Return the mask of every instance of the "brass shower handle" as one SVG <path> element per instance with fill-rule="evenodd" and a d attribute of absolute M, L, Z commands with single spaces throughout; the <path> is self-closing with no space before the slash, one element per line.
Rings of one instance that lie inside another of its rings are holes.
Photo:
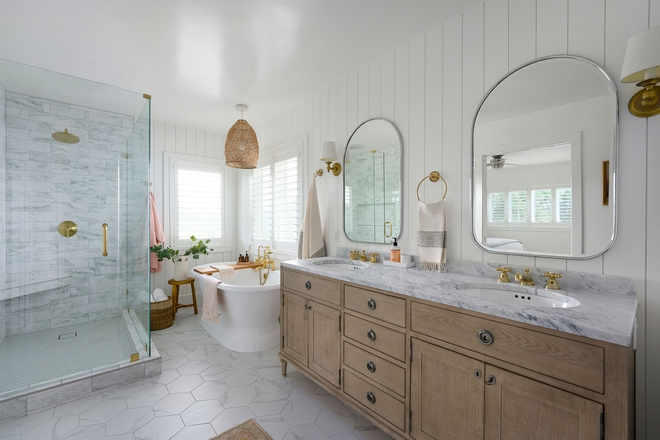
<path fill-rule="evenodd" d="M 108 255 L 107 248 L 107 231 L 108 225 L 107 223 L 103 223 L 102 225 L 103 231 L 103 249 L 102 256 L 105 257 Z"/>

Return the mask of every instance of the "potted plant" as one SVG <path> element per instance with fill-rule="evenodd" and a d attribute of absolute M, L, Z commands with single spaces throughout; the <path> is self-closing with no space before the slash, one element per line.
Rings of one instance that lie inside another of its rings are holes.
<path fill-rule="evenodd" d="M 197 240 L 194 235 L 190 237 L 192 243 L 191 247 L 184 251 L 183 255 L 179 255 L 180 251 L 169 246 L 165 247 L 161 245 L 150 246 L 150 251 L 156 253 L 159 262 L 166 259 L 171 260 L 175 265 L 174 279 L 178 281 L 186 280 L 188 277 L 188 256 L 192 256 L 194 260 L 198 260 L 200 255 L 208 255 L 208 251 L 213 251 L 213 249 L 207 247 L 207 243 L 209 243 L 211 239 L 203 240 Z"/>

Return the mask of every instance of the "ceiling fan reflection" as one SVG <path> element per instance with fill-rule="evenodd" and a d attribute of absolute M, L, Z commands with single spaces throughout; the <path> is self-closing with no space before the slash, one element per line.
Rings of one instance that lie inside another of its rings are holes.
<path fill-rule="evenodd" d="M 494 171 L 495 170 L 501 169 L 505 167 L 505 164 L 508 168 L 510 166 L 514 166 L 518 167 L 523 166 L 518 164 L 506 163 L 506 159 L 504 158 L 504 154 L 499 154 L 501 155 L 493 155 L 491 159 L 487 162 L 487 167 L 491 167 Z"/>

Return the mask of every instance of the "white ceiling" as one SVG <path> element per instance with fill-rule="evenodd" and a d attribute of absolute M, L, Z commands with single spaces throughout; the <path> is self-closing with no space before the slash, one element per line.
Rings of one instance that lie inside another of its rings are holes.
<path fill-rule="evenodd" d="M 153 120 L 206 130 L 225 132 L 240 115 L 235 109 L 235 104 L 244 103 L 251 107 L 244 117 L 254 126 L 275 116 L 340 78 L 461 13 L 482 0 L 31 0 L 0 0 L 0 58 L 23 63 L 152 95 Z"/>

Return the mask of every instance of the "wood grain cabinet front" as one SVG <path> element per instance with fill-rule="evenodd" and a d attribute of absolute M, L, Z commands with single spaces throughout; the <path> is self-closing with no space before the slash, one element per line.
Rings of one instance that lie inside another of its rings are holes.
<path fill-rule="evenodd" d="M 603 411 L 603 405 L 556 388 L 552 387 L 437 346 L 413 338 L 412 385 L 412 438 L 423 440 L 440 439 L 465 440 L 529 440 L 534 439 L 589 440 L 599 440 L 601 432 L 600 422 Z"/>
<path fill-rule="evenodd" d="M 634 348 L 591 339 L 393 293 L 376 291 L 284 268 L 282 275 L 281 332 L 281 356 L 284 375 L 288 361 L 351 408 L 398 440 L 633 440 L 634 434 Z"/>
<path fill-rule="evenodd" d="M 340 335 L 340 314 L 338 310 L 289 292 L 284 291 L 283 295 L 282 318 L 281 325 L 282 333 L 281 352 L 300 366 L 307 368 L 336 387 L 340 386 L 340 368 L 341 364 L 340 355 L 341 348 Z M 283 366 L 284 374 L 287 367 Z"/>

